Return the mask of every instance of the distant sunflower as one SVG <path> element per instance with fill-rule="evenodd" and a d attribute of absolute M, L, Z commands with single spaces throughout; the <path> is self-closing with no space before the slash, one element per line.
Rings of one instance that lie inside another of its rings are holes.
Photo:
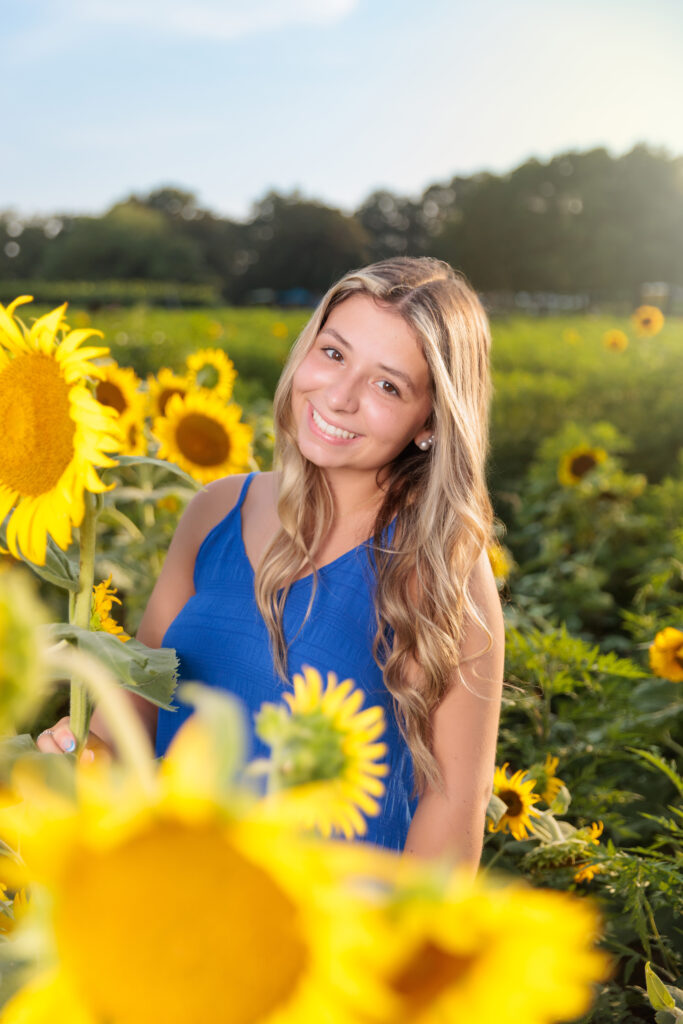
<path fill-rule="evenodd" d="M 240 421 L 242 408 L 234 404 L 226 406 L 220 399 L 202 392 L 192 392 L 183 397 L 175 395 L 167 403 L 166 414 L 154 421 L 153 432 L 160 442 L 159 458 L 173 462 L 203 484 L 227 475 L 244 471 L 250 465 L 252 428 Z"/>
<path fill-rule="evenodd" d="M 111 611 L 114 603 L 121 605 L 120 599 L 116 596 L 117 592 L 116 588 L 111 586 L 112 578 L 111 573 L 107 580 L 101 582 L 94 587 L 92 596 L 90 628 L 95 631 L 104 631 L 116 636 L 123 642 L 127 642 L 131 638 L 111 616 Z"/>
<path fill-rule="evenodd" d="M 94 468 L 116 465 L 110 455 L 119 449 L 113 411 L 102 407 L 94 398 L 87 384 L 87 377 L 99 377 L 100 370 L 90 360 L 109 352 L 105 347 L 80 347 L 85 339 L 100 332 L 89 329 L 69 331 L 64 322 L 66 304 L 37 319 L 28 331 L 13 315 L 17 304 L 31 300 L 23 296 L 0 313 L 0 521 L 13 511 L 7 527 L 7 542 L 12 554 L 18 557 L 18 549 L 34 563 L 44 565 L 48 532 L 63 550 L 70 546 L 72 527 L 80 525 L 84 512 L 83 491 L 100 492 L 108 489 L 99 479 Z M 61 341 L 56 337 L 63 330 Z"/>
<path fill-rule="evenodd" d="M 540 814 L 533 805 L 540 800 L 540 796 L 534 794 L 535 778 L 525 780 L 526 773 L 520 769 L 511 776 L 507 775 L 508 762 L 501 767 L 496 767 L 494 776 L 493 791 L 506 805 L 507 809 L 497 824 L 489 823 L 489 832 L 509 831 L 515 839 L 524 840 L 532 828 L 531 816 Z"/>
<path fill-rule="evenodd" d="M 603 449 L 594 447 L 587 444 L 582 444 L 573 448 L 562 457 L 558 469 L 558 481 L 565 486 L 572 486 L 578 483 L 589 472 L 607 459 L 607 452 Z"/>
<path fill-rule="evenodd" d="M 573 877 L 574 882 L 578 884 L 591 882 L 596 874 L 600 873 L 603 869 L 602 865 L 598 863 L 585 863 L 576 871 Z"/>
<path fill-rule="evenodd" d="M 376 816 L 381 808 L 378 799 L 384 795 L 386 785 L 380 780 L 388 774 L 388 766 L 380 760 L 387 754 L 387 744 L 376 742 L 385 730 L 384 709 L 379 705 L 362 710 L 363 694 L 349 678 L 339 683 L 334 673 L 328 673 L 326 686 L 316 669 L 304 665 L 302 673 L 293 676 L 294 693 L 285 693 L 284 698 L 289 708 L 289 716 L 275 705 L 264 705 L 257 724 L 258 733 L 273 750 L 271 780 L 277 790 L 287 789 L 291 797 L 286 802 L 300 818 L 303 827 L 316 828 L 327 838 L 335 831 L 349 839 L 366 834 L 367 824 L 363 815 Z"/>
<path fill-rule="evenodd" d="M 536 792 L 540 793 L 542 799 L 549 807 L 564 785 L 564 781 L 557 777 L 555 773 L 559 763 L 559 758 L 547 753 L 543 767 L 536 774 Z"/>
<path fill-rule="evenodd" d="M 500 581 L 505 581 L 509 574 L 511 567 L 511 561 L 506 550 L 500 543 L 496 541 L 487 548 L 487 552 L 490 564 L 495 578 Z"/>
<path fill-rule="evenodd" d="M 569 344 L 575 345 L 581 341 L 581 337 L 580 333 L 576 330 L 572 328 L 568 328 L 563 331 L 563 340 Z"/>
<path fill-rule="evenodd" d="M 636 331 L 642 336 L 653 336 L 659 333 L 662 329 L 664 325 L 665 319 L 660 309 L 654 306 L 645 305 L 636 309 L 633 314 L 632 318 Z"/>
<path fill-rule="evenodd" d="M 119 367 L 116 363 L 101 364 L 98 368 L 100 377 L 95 386 L 95 396 L 99 402 L 114 409 L 119 416 L 124 416 L 130 414 L 141 414 L 144 407 L 144 397 L 139 389 L 141 382 L 135 373 L 131 368 Z"/>
<path fill-rule="evenodd" d="M 603 338 L 603 343 L 606 348 L 615 351 L 624 351 L 628 346 L 628 336 L 622 331 L 615 328 L 604 333 Z"/>
<path fill-rule="evenodd" d="M 233 363 L 221 349 L 201 349 L 188 356 L 186 362 L 188 372 L 187 377 L 192 387 L 207 389 L 217 396 L 226 401 L 231 397 L 237 373 Z"/>
<path fill-rule="evenodd" d="M 654 640 L 649 649 L 649 659 L 652 672 L 656 675 L 674 682 L 683 682 L 683 632 L 672 627 L 666 627 L 665 629 L 657 633 Z"/>
<path fill-rule="evenodd" d="M 148 450 L 147 439 L 145 432 L 145 416 L 132 413 L 121 417 L 119 424 L 121 435 L 121 455 L 140 456 L 146 455 Z"/>
<path fill-rule="evenodd" d="M 187 375 L 180 375 L 167 368 L 161 367 L 156 376 L 150 375 L 148 379 L 150 413 L 153 417 L 164 415 L 167 404 L 170 398 L 176 395 L 185 396 L 191 388 Z"/>

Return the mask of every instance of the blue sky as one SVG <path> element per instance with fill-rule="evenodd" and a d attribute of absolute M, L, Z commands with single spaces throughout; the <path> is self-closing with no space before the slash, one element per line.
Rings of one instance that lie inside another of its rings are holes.
<path fill-rule="evenodd" d="M 619 155 L 640 140 L 683 155 L 683 4 L 678 0 L 555 0 L 478 0 L 478 4 L 453 0 L 64 0 L 4 0 L 0 55 L 4 139 L 0 171 L 0 207 L 21 213 L 100 212 L 127 195 L 170 183 L 196 192 L 202 205 L 223 215 L 247 217 L 251 204 L 271 188 L 302 193 L 351 211 L 376 187 L 416 196 L 427 184 L 480 170 L 507 171 L 530 156 L 546 158 L 564 150 L 602 145 Z"/>

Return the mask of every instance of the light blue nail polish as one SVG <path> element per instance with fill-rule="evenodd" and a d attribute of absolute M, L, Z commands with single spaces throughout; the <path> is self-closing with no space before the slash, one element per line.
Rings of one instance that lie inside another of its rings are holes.
<path fill-rule="evenodd" d="M 63 748 L 64 752 L 73 752 L 76 747 L 76 741 L 72 738 Z"/>

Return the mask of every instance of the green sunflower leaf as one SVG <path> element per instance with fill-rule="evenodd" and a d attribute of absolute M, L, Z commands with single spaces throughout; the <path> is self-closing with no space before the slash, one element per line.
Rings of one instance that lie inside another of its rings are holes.
<path fill-rule="evenodd" d="M 113 472 L 121 468 L 136 468 L 144 466 L 150 466 L 162 470 L 178 477 L 184 482 L 191 486 L 194 491 L 198 490 L 200 486 L 198 482 L 178 466 L 173 463 L 148 456 L 117 456 L 117 466 L 101 472 Z"/>
<path fill-rule="evenodd" d="M 22 556 L 21 560 L 38 576 L 47 582 L 65 590 L 76 592 L 79 587 L 77 563 L 68 557 L 66 553 L 57 546 L 48 534 L 45 564 L 41 566 Z M 7 548 L 6 531 L 8 519 L 0 525 L 0 547 Z"/>
<path fill-rule="evenodd" d="M 49 626 L 49 635 L 54 641 L 67 640 L 97 659 L 117 678 L 122 687 L 135 693 L 161 708 L 172 709 L 171 701 L 176 687 L 178 664 L 175 651 L 169 648 L 153 649 L 134 639 L 123 642 L 110 633 L 92 631 L 70 624 L 61 623 Z"/>

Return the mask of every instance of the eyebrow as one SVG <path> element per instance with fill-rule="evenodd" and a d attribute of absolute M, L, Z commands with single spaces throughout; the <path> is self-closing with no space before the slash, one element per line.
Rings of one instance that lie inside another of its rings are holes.
<path fill-rule="evenodd" d="M 415 392 L 415 386 L 410 376 L 402 371 L 384 364 L 377 364 L 378 368 L 389 375 L 397 378 L 403 382 L 411 391 Z M 324 326 L 319 333 L 321 334 L 326 333 L 333 335 L 338 342 L 344 347 L 353 352 L 353 346 L 337 331 L 333 328 Z"/>

